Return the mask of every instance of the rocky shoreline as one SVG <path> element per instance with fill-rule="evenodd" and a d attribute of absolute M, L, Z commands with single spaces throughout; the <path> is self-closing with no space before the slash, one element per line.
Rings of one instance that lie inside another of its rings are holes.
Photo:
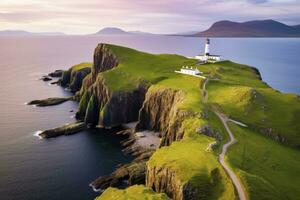
<path fill-rule="evenodd" d="M 94 54 L 94 60 L 92 68 L 88 67 L 85 63 L 75 66 L 66 71 L 58 70 L 48 75 L 50 77 L 62 77 L 55 83 L 70 90 L 74 95 L 73 97 L 63 98 L 51 98 L 40 100 L 35 100 L 27 103 L 31 105 L 46 106 L 57 105 L 66 101 L 71 100 L 80 101 L 76 115 L 77 122 L 71 124 L 67 124 L 60 127 L 40 132 L 39 136 L 43 138 L 49 138 L 67 135 L 74 134 L 87 128 L 110 128 L 122 125 L 126 125 L 124 129 L 116 134 L 126 138 L 120 143 L 124 147 L 123 152 L 136 157 L 132 162 L 118 166 L 116 170 L 109 175 L 100 177 L 89 184 L 96 191 L 102 191 L 111 186 L 115 187 L 128 186 L 136 184 L 142 184 L 146 185 L 147 169 L 147 162 L 156 150 L 162 146 L 170 145 L 174 141 L 181 139 L 183 133 L 177 133 L 181 123 L 184 117 L 190 115 L 189 113 L 181 113 L 176 110 L 176 103 L 182 101 L 183 95 L 180 91 L 170 89 L 154 91 L 149 90 L 149 85 L 145 82 L 141 82 L 136 88 L 131 91 L 111 91 L 106 84 L 100 73 L 117 67 L 120 61 L 114 53 L 103 44 L 99 44 L 96 48 Z M 170 119 L 178 117 L 176 121 Z M 168 124 L 170 120 L 173 124 Z"/>

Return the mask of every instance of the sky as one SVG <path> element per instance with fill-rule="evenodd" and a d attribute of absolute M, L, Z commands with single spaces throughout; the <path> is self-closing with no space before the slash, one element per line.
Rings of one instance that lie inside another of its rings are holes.
<path fill-rule="evenodd" d="M 107 27 L 118 27 L 130 31 L 134 31 L 138 30 L 155 33 L 177 33 L 189 31 L 201 31 L 206 29 L 213 23 L 220 20 L 230 20 L 240 22 L 251 20 L 273 19 L 291 25 L 300 24 L 300 0 L 0 0 L 0 29 L 21 30 L 25 30 L 35 32 L 62 32 L 72 34 L 83 34 L 96 32 L 102 28 Z"/>

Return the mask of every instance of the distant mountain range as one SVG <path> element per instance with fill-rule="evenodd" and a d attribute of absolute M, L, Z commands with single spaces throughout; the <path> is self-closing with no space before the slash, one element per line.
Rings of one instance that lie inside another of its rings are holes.
<path fill-rule="evenodd" d="M 227 21 L 219 21 L 213 24 L 210 28 L 206 30 L 201 32 L 193 31 L 179 33 L 170 35 L 184 36 L 201 37 L 300 37 L 300 25 L 296 25 L 292 26 L 287 25 L 274 20 L 257 20 L 255 21 L 249 21 L 241 23 L 237 22 Z M 88 35 L 155 35 L 155 34 L 139 31 L 126 31 L 116 27 L 106 27 L 95 33 Z M 42 35 L 65 35 L 64 33 L 58 32 L 46 32 L 36 33 L 20 30 L 5 30 L 0 32 L 0 36 L 19 36 Z"/>
<path fill-rule="evenodd" d="M 0 36 L 22 36 L 39 35 L 46 35 L 44 36 L 51 35 L 64 35 L 64 33 L 58 32 L 31 32 L 20 30 L 2 30 L 4 31 L 0 31 Z"/>
<path fill-rule="evenodd" d="M 193 34 L 187 34 L 186 36 L 210 37 L 300 37 L 300 25 L 290 26 L 279 22 L 274 20 L 262 20 L 258 21 L 250 21 L 241 23 L 229 21 L 220 21 L 215 23 L 207 30 Z"/>
<path fill-rule="evenodd" d="M 152 33 L 150 33 L 139 31 L 125 31 L 119 28 L 113 27 L 106 27 L 95 33 L 92 35 L 131 35 L 135 34 L 144 35 L 152 35 Z"/>

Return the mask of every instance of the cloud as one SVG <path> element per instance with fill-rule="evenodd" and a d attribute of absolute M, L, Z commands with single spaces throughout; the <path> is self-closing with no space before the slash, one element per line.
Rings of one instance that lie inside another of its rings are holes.
<path fill-rule="evenodd" d="M 248 0 L 248 2 L 256 4 L 259 4 L 268 2 L 268 0 Z"/>
<path fill-rule="evenodd" d="M 133 0 L 63 0 L 1 0 L 0 5 L 0 26 L 4 29 L 24 29 L 32 31 L 62 31 L 72 33 L 87 33 L 94 32 L 106 26 L 117 26 L 129 30 L 135 30 L 140 29 L 146 31 L 167 33 L 194 30 L 202 30 L 206 28 L 216 21 L 225 19 L 236 21 L 242 21 L 258 19 L 271 19 L 279 20 L 293 24 L 300 23 L 299 18 L 300 2 L 296 0 L 204 0 L 200 1 L 196 0 L 153 0 L 149 1 Z"/>

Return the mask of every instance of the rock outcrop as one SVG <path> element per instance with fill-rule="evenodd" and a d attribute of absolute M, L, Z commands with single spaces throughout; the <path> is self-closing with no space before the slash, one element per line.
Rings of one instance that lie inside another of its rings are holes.
<path fill-rule="evenodd" d="M 82 69 L 71 73 L 70 78 L 70 82 L 69 87 L 71 91 L 75 93 L 75 92 L 79 91 L 82 85 L 83 80 L 91 71 L 91 69 L 89 68 L 84 68 Z"/>
<path fill-rule="evenodd" d="M 62 73 L 62 77 L 60 81 L 61 86 L 66 87 L 68 87 L 71 91 L 72 92 L 76 93 L 75 92 L 79 91 L 82 85 L 83 80 L 89 73 L 90 75 L 91 69 L 88 67 L 83 68 L 78 70 L 72 70 L 72 68 L 68 69 L 70 70 L 65 71 Z"/>
<path fill-rule="evenodd" d="M 95 80 L 98 74 L 98 73 L 106 71 L 111 69 L 115 67 L 119 64 L 119 61 L 117 57 L 112 53 L 110 49 L 106 48 L 105 44 L 98 44 L 94 52 L 94 60 L 92 70 L 92 78 Z"/>
<path fill-rule="evenodd" d="M 183 185 L 180 181 L 176 180 L 176 173 L 171 171 L 167 168 L 152 168 L 148 166 L 147 169 L 146 184 L 147 186 L 152 188 L 157 192 L 161 192 L 165 193 L 170 197 L 175 200 L 179 199 L 183 199 Z"/>
<path fill-rule="evenodd" d="M 48 138 L 57 137 L 63 135 L 69 135 L 74 134 L 83 130 L 86 128 L 85 123 L 81 122 L 74 122 L 76 123 L 67 124 L 61 127 L 56 128 L 43 131 L 41 133 L 37 134 L 43 138 Z"/>
<path fill-rule="evenodd" d="M 40 79 L 46 82 L 51 81 L 53 79 L 48 76 L 44 76 Z"/>
<path fill-rule="evenodd" d="M 64 71 L 62 70 L 55 70 L 55 71 L 48 74 L 48 76 L 55 78 L 59 78 L 63 76 L 62 75 Z"/>
<path fill-rule="evenodd" d="M 151 188 L 146 187 L 143 185 L 136 185 L 123 189 L 119 189 L 110 187 L 101 194 L 102 195 L 98 197 L 94 200 L 111 200 L 115 199 L 120 200 L 128 200 L 132 199 L 141 200 L 170 200 L 170 199 L 166 194 L 154 192 Z"/>
<path fill-rule="evenodd" d="M 39 100 L 35 100 L 31 101 L 28 103 L 26 104 L 30 105 L 34 105 L 42 107 L 49 106 L 57 105 L 73 99 L 73 97 L 62 98 L 58 97 L 53 97 L 55 98 L 50 98 Z"/>
<path fill-rule="evenodd" d="M 147 93 L 142 107 L 139 113 L 138 123 L 136 127 L 136 131 L 148 130 L 152 130 L 156 132 L 160 132 L 162 138 L 160 146 L 170 145 L 173 141 L 180 140 L 183 136 L 184 133 L 181 129 L 181 124 L 183 120 L 193 114 L 179 109 L 178 110 L 178 105 L 182 102 L 185 94 L 181 91 L 170 89 L 156 89 L 150 88 Z"/>
<path fill-rule="evenodd" d="M 104 44 L 99 44 L 95 50 L 94 55 L 94 63 L 90 74 L 83 80 L 83 84 L 79 94 L 80 104 L 76 115 L 77 119 L 85 120 L 86 123 L 91 126 L 112 127 L 137 120 L 139 111 L 142 106 L 146 92 L 146 88 L 142 85 L 131 91 L 112 91 L 107 85 L 104 78 L 100 73 L 111 69 L 117 66 L 119 62 L 117 57 L 108 49 L 106 48 Z"/>

